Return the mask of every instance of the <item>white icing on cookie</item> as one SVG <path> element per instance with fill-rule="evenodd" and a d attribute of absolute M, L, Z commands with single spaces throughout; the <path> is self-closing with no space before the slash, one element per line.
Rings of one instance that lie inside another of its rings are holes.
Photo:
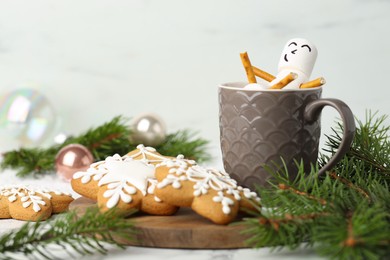
<path fill-rule="evenodd" d="M 237 189 L 229 187 L 228 187 L 226 191 L 227 194 L 232 195 L 233 195 L 236 200 L 241 200 L 241 196 L 240 191 L 238 188 L 240 187 L 237 187 Z"/>
<path fill-rule="evenodd" d="M 254 192 L 247 188 L 244 188 L 240 186 L 238 186 L 237 189 L 243 193 L 244 197 L 248 198 L 249 199 L 254 199 L 256 201 L 260 201 L 260 199 L 257 194 L 258 193 Z"/>
<path fill-rule="evenodd" d="M 107 159 L 105 166 L 109 172 L 109 174 L 104 175 L 97 185 L 101 186 L 110 183 L 116 182 L 120 182 L 125 180 L 135 187 L 141 191 L 144 196 L 146 195 L 147 191 L 148 182 L 148 178 L 154 178 L 155 167 L 152 165 L 140 160 L 135 160 L 130 157 L 126 157 L 120 158 L 119 156 L 119 160 L 113 158 L 111 159 Z"/>
<path fill-rule="evenodd" d="M 156 166 L 156 168 L 159 167 L 165 166 L 169 168 L 169 174 L 160 182 L 157 185 L 158 188 L 163 188 L 171 184 L 173 188 L 177 189 L 181 188 L 181 181 L 185 181 L 188 180 L 188 175 L 187 177 L 186 173 L 188 169 L 191 165 L 195 165 L 197 163 L 193 160 L 189 160 L 185 159 L 183 155 L 179 155 L 175 158 L 168 158 L 166 159 L 161 163 Z"/>
<path fill-rule="evenodd" d="M 25 193 L 23 192 L 24 188 L 24 186 L 16 187 L 18 186 L 7 186 L 1 188 L 0 195 L 7 197 L 8 197 L 9 202 L 13 202 L 17 200 L 19 196 L 20 197 L 25 196 Z"/>
<path fill-rule="evenodd" d="M 168 167 L 168 174 L 162 181 L 157 184 L 157 188 L 161 189 L 169 185 L 176 189 L 181 189 L 183 181 L 190 181 L 194 183 L 193 188 L 193 196 L 198 197 L 209 193 L 210 188 L 211 189 L 218 192 L 218 196 L 213 196 L 213 201 L 222 204 L 222 210 L 224 214 L 229 214 L 231 211 L 230 207 L 234 205 L 235 201 L 230 198 L 226 194 L 233 196 L 235 200 L 240 201 L 243 195 L 246 198 L 258 201 L 259 199 L 256 193 L 249 190 L 249 189 L 238 186 L 236 180 L 232 179 L 228 174 L 214 169 L 206 168 L 196 165 L 190 166 L 186 163 L 182 163 L 183 158 L 177 158 L 164 161 L 164 162 L 159 165 Z"/>
<path fill-rule="evenodd" d="M 184 181 L 189 179 L 187 177 L 183 175 L 184 176 L 177 176 L 172 174 L 168 174 L 165 179 L 164 179 L 159 183 L 157 184 L 157 188 L 161 189 L 169 185 L 172 185 L 173 188 L 177 189 L 181 188 L 181 183 L 179 182 Z"/>
<path fill-rule="evenodd" d="M 167 159 L 163 156 L 162 155 L 156 154 L 156 149 L 152 147 L 145 147 L 145 146 L 141 144 L 137 146 L 138 152 L 130 156 L 126 155 L 128 157 L 135 158 L 139 156 L 143 156 L 142 157 L 141 159 L 136 159 L 142 161 L 148 164 L 157 163 L 159 163 Z M 147 158 L 147 156 L 149 156 L 153 158 Z"/>
<path fill-rule="evenodd" d="M 217 196 L 214 196 L 213 199 L 214 202 L 221 203 L 222 205 L 222 210 L 225 215 L 226 213 L 226 215 L 231 213 L 231 208 L 229 207 L 234 205 L 234 201 L 230 198 L 223 195 L 225 194 L 221 191 L 219 191 Z"/>
<path fill-rule="evenodd" d="M 128 158 L 135 158 L 141 156 L 141 159 L 135 159 L 145 163 L 146 164 L 159 163 L 166 159 L 165 157 L 154 153 L 156 152 L 155 148 L 150 147 L 146 147 L 141 144 L 137 146 L 138 151 L 134 154 L 130 155 L 126 155 L 122 157 L 117 154 L 108 157 L 103 161 L 96 162 L 90 165 L 86 172 L 77 172 L 73 175 L 73 179 L 81 179 L 81 183 L 84 184 L 88 183 L 92 179 L 96 181 L 100 181 L 104 176 L 111 171 L 107 168 L 107 163 L 114 161 L 122 161 Z M 154 158 L 148 160 L 147 156 Z"/>
<path fill-rule="evenodd" d="M 153 195 L 158 182 L 156 179 L 148 179 L 149 184 L 150 184 L 147 190 L 147 194 L 151 194 Z M 162 200 L 156 196 L 154 196 L 154 200 L 157 202 L 162 202 Z"/>
<path fill-rule="evenodd" d="M 116 206 L 119 202 L 119 198 L 120 199 L 125 203 L 130 203 L 132 200 L 131 194 L 136 194 L 137 190 L 132 186 L 129 186 L 125 180 L 122 180 L 122 181 L 111 183 L 107 185 L 107 190 L 103 193 L 103 197 L 105 198 L 109 198 L 109 199 L 106 204 L 107 208 L 112 208 Z"/>
<path fill-rule="evenodd" d="M 73 175 L 73 179 L 77 179 L 81 178 L 81 182 L 84 184 L 88 183 L 92 179 L 96 181 L 100 180 L 108 171 L 105 167 L 104 163 L 106 162 L 104 161 L 100 161 L 90 165 L 90 166 L 85 173 L 81 171 L 77 172 Z"/>
<path fill-rule="evenodd" d="M 42 197 L 36 195 L 32 195 L 35 194 L 32 192 L 30 193 L 29 193 L 25 196 L 21 197 L 21 200 L 23 208 L 28 208 L 32 203 L 32 207 L 35 212 L 37 212 L 41 211 L 41 209 L 40 205 L 45 206 L 46 204 Z"/>
<path fill-rule="evenodd" d="M 46 197 L 50 199 L 53 196 L 49 193 L 54 193 L 56 195 L 62 195 L 71 196 L 71 194 L 66 192 L 64 192 L 57 190 L 50 190 L 43 188 L 38 188 L 40 189 L 35 189 L 36 192 L 46 196 Z"/>
<path fill-rule="evenodd" d="M 98 181 L 98 186 L 107 185 L 107 190 L 105 191 L 103 196 L 108 199 L 106 206 L 109 208 L 116 206 L 121 199 L 125 203 L 130 203 L 132 199 L 131 195 L 136 193 L 137 189 L 145 196 L 148 194 L 153 194 L 157 182 L 154 178 L 156 165 L 168 159 L 167 158 L 156 153 L 156 149 L 152 147 L 146 147 L 141 144 L 137 146 L 137 150 L 134 154 L 126 155 L 122 157 L 117 154 L 108 157 L 103 161 L 97 162 L 91 165 L 89 169 L 85 172 L 78 172 L 73 175 L 74 179 L 81 179 L 81 183 L 85 184 L 91 181 L 91 179 Z M 155 196 L 155 202 L 162 202 L 159 198 Z"/>
<path fill-rule="evenodd" d="M 197 163 L 193 160 L 184 159 L 184 155 L 179 154 L 176 158 L 167 158 L 155 167 L 165 166 L 169 168 L 170 168 L 169 173 L 179 175 L 181 175 L 185 173 L 189 166 L 194 165 Z"/>
<path fill-rule="evenodd" d="M 119 157 L 118 155 L 106 159 L 104 166 L 107 171 L 97 184 L 100 186 L 107 184 L 111 184 L 124 181 L 140 190 L 144 197 L 148 194 L 154 194 L 154 190 L 157 184 L 157 180 L 154 179 L 155 171 L 155 164 L 159 165 L 167 163 L 172 166 L 176 166 L 177 170 L 174 172 L 178 174 L 184 173 L 187 166 L 187 162 L 191 164 L 195 164 L 195 162 L 191 160 L 186 160 L 183 155 L 179 155 L 176 159 L 170 160 L 163 156 L 156 153 L 155 149 L 151 147 L 146 147 L 142 145 L 137 146 L 138 151 L 130 156 Z M 129 202 L 127 196 L 119 195 L 123 193 L 113 192 L 109 192 L 111 186 L 108 186 L 108 190 L 104 193 L 106 198 L 110 198 L 107 202 L 106 206 L 109 208 L 118 204 L 120 198 L 124 203 L 129 203 L 131 200 L 131 195 Z M 154 195 L 154 200 L 161 203 L 161 199 Z M 176 183 L 172 186 L 176 187 Z"/>
<path fill-rule="evenodd" d="M 45 207 L 46 203 L 42 198 L 45 197 L 50 200 L 52 197 L 51 193 L 58 195 L 62 195 L 71 196 L 67 193 L 63 193 L 59 191 L 53 190 L 55 191 L 42 188 L 32 188 L 28 186 L 20 185 L 22 186 L 13 186 L 5 186 L 0 188 L 0 195 L 7 197 L 9 202 L 12 203 L 19 199 L 22 203 L 22 207 L 27 208 L 32 205 L 32 209 L 36 212 L 41 211 L 41 205 Z"/>
<path fill-rule="evenodd" d="M 210 188 L 217 191 L 226 190 L 229 188 L 236 188 L 237 184 L 235 180 L 230 178 L 228 174 L 220 172 L 214 169 L 209 169 L 198 166 L 191 166 L 186 172 L 187 178 L 191 181 L 195 183 L 193 187 L 194 189 L 194 196 L 199 196 L 202 194 L 206 194 Z"/>

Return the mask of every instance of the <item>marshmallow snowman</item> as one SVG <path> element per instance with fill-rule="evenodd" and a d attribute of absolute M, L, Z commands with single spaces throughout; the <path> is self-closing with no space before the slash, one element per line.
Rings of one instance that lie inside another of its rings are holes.
<path fill-rule="evenodd" d="M 307 82 L 310 78 L 318 53 L 316 47 L 312 43 L 305 39 L 299 38 L 295 38 L 288 41 L 285 46 L 282 52 L 278 66 L 278 73 L 275 79 L 270 82 L 269 86 L 276 84 L 289 74 L 294 73 L 298 76 L 290 83 L 283 89 L 299 89 L 301 84 Z"/>

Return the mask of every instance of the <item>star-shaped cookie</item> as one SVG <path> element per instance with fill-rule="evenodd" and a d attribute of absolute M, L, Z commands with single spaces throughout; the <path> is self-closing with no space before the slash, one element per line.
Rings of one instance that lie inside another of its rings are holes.
<path fill-rule="evenodd" d="M 154 195 L 154 191 L 157 181 L 154 176 L 155 174 L 155 165 L 169 158 L 161 155 L 154 148 L 138 145 L 137 149 L 124 156 L 115 155 L 109 157 L 102 161 L 92 164 L 86 172 L 79 172 L 75 173 L 71 182 L 72 188 L 78 193 L 84 196 L 97 201 L 99 208 L 103 212 L 115 207 L 119 213 L 125 215 L 133 209 L 138 209 L 146 213 L 156 215 L 169 215 L 173 214 L 177 211 L 177 207 L 167 204 Z"/>

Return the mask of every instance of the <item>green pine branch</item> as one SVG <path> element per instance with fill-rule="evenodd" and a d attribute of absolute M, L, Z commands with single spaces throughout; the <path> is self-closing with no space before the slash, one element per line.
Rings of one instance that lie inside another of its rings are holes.
<path fill-rule="evenodd" d="M 130 128 L 125 118 L 120 116 L 116 116 L 111 121 L 107 122 L 100 126 L 95 128 L 91 128 L 84 133 L 79 136 L 75 137 L 70 137 L 61 145 L 62 147 L 74 143 L 83 145 L 89 150 L 90 150 L 93 156 L 97 161 L 105 159 L 108 155 L 112 155 L 115 153 L 122 154 L 126 154 L 132 147 L 131 143 L 129 142 L 129 138 L 131 134 Z"/>
<path fill-rule="evenodd" d="M 3 154 L 3 160 L 0 166 L 1 169 L 12 169 L 17 170 L 17 175 L 21 177 L 33 174 L 38 175 L 55 172 L 55 156 L 61 148 L 69 144 L 80 144 L 85 146 L 90 150 L 94 157 L 95 161 L 103 160 L 107 157 L 117 153 L 123 155 L 136 148 L 138 144 L 134 144 L 129 141 L 131 133 L 127 120 L 121 116 L 117 116 L 110 121 L 100 126 L 90 129 L 78 136 L 74 137 L 69 137 L 62 145 L 54 145 L 46 149 L 40 148 L 22 148 L 18 150 L 10 151 Z M 194 133 L 188 130 L 180 130 L 175 133 L 168 135 L 165 141 L 156 148 L 163 154 L 171 156 L 175 156 L 181 153 L 188 157 L 202 161 L 209 160 L 210 156 L 206 151 L 207 141 L 201 138 L 196 137 Z"/>
<path fill-rule="evenodd" d="M 387 119 L 386 115 L 379 116 L 375 113 L 367 112 L 365 122 L 356 119 L 357 123 L 357 129 L 353 144 L 347 155 L 347 157 L 356 162 L 361 162 L 365 164 L 366 172 L 370 174 L 373 173 L 381 175 L 386 181 L 390 181 L 390 142 L 389 138 L 390 130 L 390 126 L 384 125 Z M 327 136 L 326 147 L 323 151 L 334 154 L 337 149 L 338 148 L 342 138 L 342 125 L 338 124 L 337 128 L 333 129 L 333 134 Z M 328 159 L 329 156 L 322 158 L 321 165 Z"/>
<path fill-rule="evenodd" d="M 204 162 L 210 160 L 210 155 L 205 152 L 205 150 L 209 142 L 206 140 L 200 138 L 196 138 L 197 134 L 189 130 L 184 130 L 168 135 L 164 143 L 156 147 L 157 151 L 163 155 L 172 156 L 176 156 L 182 153 L 186 158 L 193 159 L 200 163 L 200 162 Z"/>
<path fill-rule="evenodd" d="M 55 220 L 38 222 L 28 222 L 18 229 L 7 233 L 0 236 L 0 259 L 12 259 L 12 255 L 16 253 L 30 258 L 35 257 L 41 259 L 58 259 L 58 256 L 54 255 L 54 249 L 60 249 L 73 258 L 75 253 L 83 256 L 97 253 L 104 254 L 107 252 L 106 245 L 110 244 L 124 249 L 124 245 L 121 241 L 133 241 L 135 238 L 135 230 L 132 222 L 119 216 L 113 211 L 109 211 L 105 213 L 99 213 L 98 208 L 88 208 L 83 216 L 77 217 L 76 212 L 72 211 L 58 216 Z"/>
<path fill-rule="evenodd" d="M 389 179 L 390 127 L 384 126 L 385 117 L 379 117 L 375 114 L 369 114 L 365 123 L 358 121 L 358 129 L 351 150 L 334 169 L 321 178 L 317 178 L 318 170 L 313 167 L 310 173 L 305 173 L 303 163 L 297 164 L 299 170 L 296 178 L 291 180 L 286 169 L 271 173 L 275 176 L 271 181 L 271 187 L 258 189 L 261 199 L 262 209 L 255 212 L 253 217 L 247 219 L 243 222 L 248 228 L 244 231 L 250 235 L 249 244 L 254 247 L 270 246 L 276 248 L 286 247 L 294 249 L 304 242 L 309 246 L 314 247 L 320 255 L 336 259 L 384 259 L 390 257 L 390 200 Z M 342 130 L 339 126 L 328 138 L 326 150 L 334 154 L 341 140 Z M 319 163 L 324 164 L 329 157 L 323 156 Z"/>

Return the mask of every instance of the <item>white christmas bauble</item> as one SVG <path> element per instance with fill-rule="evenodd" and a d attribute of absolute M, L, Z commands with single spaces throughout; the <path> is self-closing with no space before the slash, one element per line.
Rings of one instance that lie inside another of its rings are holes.
<path fill-rule="evenodd" d="M 5 142 L 17 144 L 19 146 L 25 146 L 30 147 L 40 145 L 51 138 L 57 122 L 57 117 L 53 108 L 48 99 L 41 93 L 33 89 L 18 89 L 10 92 L 4 95 L 0 96 L 0 143 L 3 149 L 8 146 Z"/>
<path fill-rule="evenodd" d="M 151 113 L 145 113 L 137 116 L 132 120 L 130 127 L 132 131 L 131 135 L 130 140 L 133 144 L 143 144 L 147 146 L 156 146 L 161 144 L 166 138 L 166 126 L 163 120 L 158 115 Z"/>

